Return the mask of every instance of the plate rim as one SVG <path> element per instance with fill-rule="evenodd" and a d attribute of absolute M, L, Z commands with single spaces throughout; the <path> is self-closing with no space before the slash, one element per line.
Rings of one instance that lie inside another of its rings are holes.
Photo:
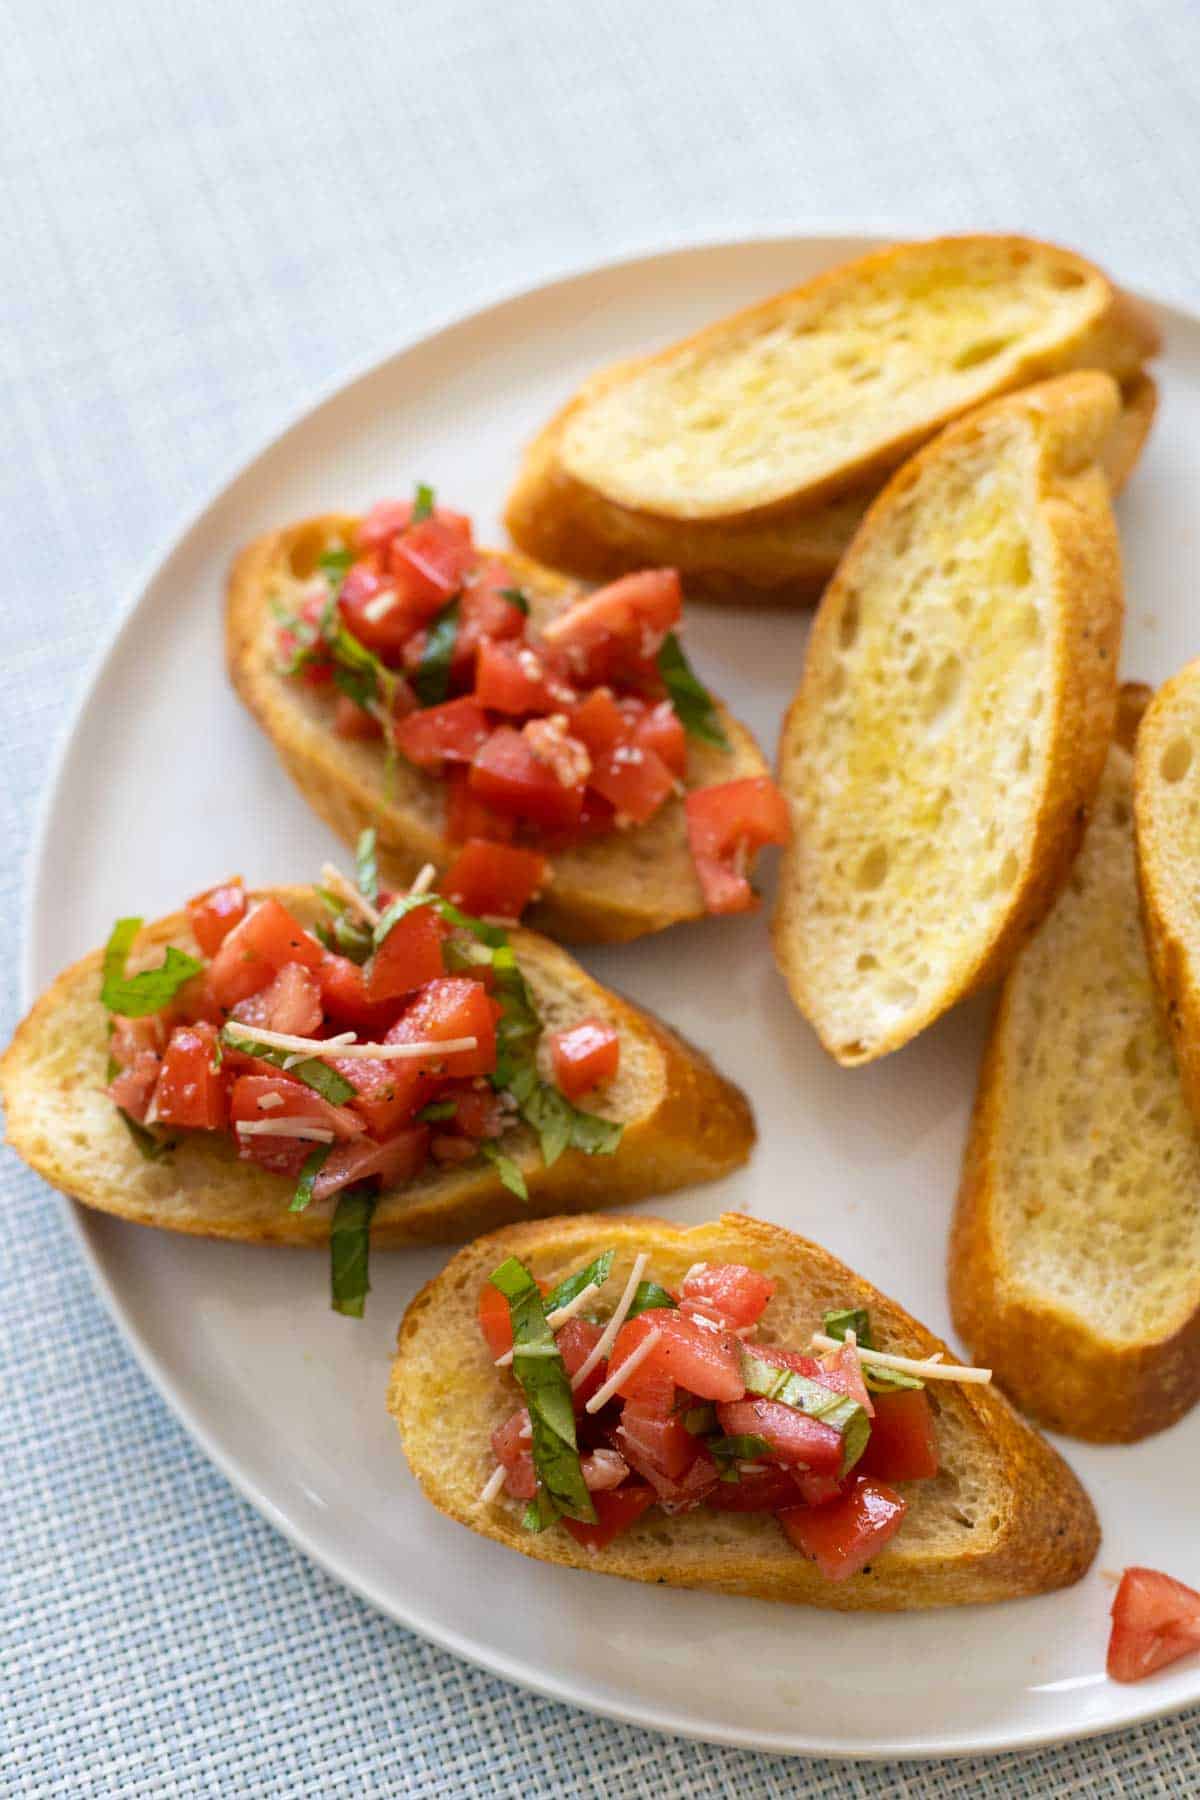
<path fill-rule="evenodd" d="M 1134 1729 L 1152 1720 L 1179 1714 L 1200 1702 L 1200 1669 L 1192 1697 L 1147 1700 L 1119 1722 L 1085 1722 L 1066 1730 L 1030 1728 L 1001 1738 L 886 1740 L 867 1746 L 726 1727 L 703 1730 L 657 1702 L 635 1711 L 626 1703 L 601 1697 L 584 1698 L 528 1665 L 476 1645 L 438 1622 L 407 1614 L 371 1582 L 351 1574 L 297 1521 L 285 1514 L 213 1434 L 166 1364 L 136 1328 L 92 1235 L 89 1209 L 54 1191 L 92 1285 L 128 1351 L 176 1420 L 242 1499 L 327 1575 L 394 1624 L 496 1678 L 565 1706 L 682 1740 L 773 1755 L 859 1762 L 945 1760 L 1029 1752 Z M 817 218 L 790 229 L 758 229 L 740 235 L 688 231 L 666 240 L 635 239 L 601 259 L 573 258 L 549 266 L 533 280 L 494 286 L 480 304 L 448 309 L 383 353 L 374 352 L 323 384 L 250 448 L 231 459 L 203 499 L 181 511 L 139 568 L 83 670 L 44 777 L 25 854 L 19 896 L 23 936 L 17 999 L 23 1017 L 36 999 L 31 930 L 35 890 L 62 776 L 92 695 L 150 591 L 236 484 L 290 435 L 352 389 L 375 380 L 389 365 L 466 325 L 541 293 L 595 276 L 698 252 L 735 254 L 756 247 L 834 243 L 853 256 L 884 241 L 957 234 L 930 221 L 861 220 L 854 224 Z M 1171 290 L 1147 293 L 1139 287 L 1128 291 L 1200 331 L 1200 308 Z"/>

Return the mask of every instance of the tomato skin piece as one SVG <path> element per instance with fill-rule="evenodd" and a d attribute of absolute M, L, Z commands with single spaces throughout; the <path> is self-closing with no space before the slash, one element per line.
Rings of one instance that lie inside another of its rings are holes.
<path fill-rule="evenodd" d="M 187 906 L 189 922 L 199 948 L 206 957 L 214 956 L 230 930 L 245 916 L 246 908 L 245 890 L 240 877 L 234 877 L 229 882 L 217 885 L 189 900 Z"/>
<path fill-rule="evenodd" d="M 715 1510 L 727 1512 L 745 1512 L 776 1511 L 796 1504 L 798 1496 L 797 1484 L 791 1473 L 781 1466 L 772 1465 L 762 1469 L 741 1474 L 737 1482 L 719 1482 L 709 1495 L 705 1503 Z"/>
<path fill-rule="evenodd" d="M 216 1064 L 217 1032 L 211 1024 L 201 1022 L 194 1025 L 176 1026 L 167 1044 L 154 1096 L 156 1115 L 163 1124 L 203 1130 L 220 1130 L 226 1123 L 227 1081 Z"/>
<path fill-rule="evenodd" d="M 615 1374 L 651 1331 L 658 1330 L 661 1339 L 650 1353 L 616 1388 L 622 1398 L 629 1399 L 644 1393 L 664 1376 L 703 1400 L 736 1401 L 744 1395 L 739 1342 L 733 1335 L 706 1330 L 672 1309 L 651 1309 L 624 1323 L 610 1353 L 610 1373 Z"/>
<path fill-rule="evenodd" d="M 487 741 L 491 729 L 483 709 L 473 697 L 466 696 L 412 712 L 395 725 L 393 735 L 396 748 L 414 765 L 430 773 L 439 773 L 447 763 L 470 763 Z"/>
<path fill-rule="evenodd" d="M 748 1396 L 743 1400 L 718 1405 L 718 1420 L 724 1432 L 729 1436 L 758 1435 L 768 1444 L 772 1458 L 788 1465 L 799 1465 L 817 1474 L 837 1475 L 841 1470 L 844 1448 L 841 1434 L 828 1424 L 782 1402 Z"/>
<path fill-rule="evenodd" d="M 415 1125 L 380 1142 L 365 1137 L 336 1144 L 314 1179 L 313 1196 L 315 1201 L 325 1200 L 350 1185 L 377 1177 L 381 1191 L 403 1186 L 420 1172 L 428 1158 L 430 1135 L 427 1125 Z"/>
<path fill-rule="evenodd" d="M 1200 1592 L 1156 1570 L 1136 1566 L 1125 1569 L 1111 1607 L 1112 1623 L 1107 1655 L 1107 1674 L 1120 1682 L 1134 1682 L 1200 1648 Z"/>
<path fill-rule="evenodd" d="M 633 743 L 619 743 L 612 749 L 594 759 L 588 785 L 611 803 L 617 813 L 639 824 L 647 822 L 675 792 L 675 778 L 655 750 Z"/>
<path fill-rule="evenodd" d="M 614 1490 L 592 1492 L 592 1502 L 597 1515 L 596 1523 L 579 1521 L 563 1516 L 561 1523 L 584 1549 L 597 1552 L 606 1548 L 617 1537 L 627 1530 L 655 1503 L 656 1496 L 652 1487 L 626 1481 Z"/>
<path fill-rule="evenodd" d="M 270 896 L 255 906 L 225 937 L 208 970 L 208 985 L 218 1005 L 229 1008 L 258 991 L 286 964 L 293 962 L 314 970 L 319 968 L 326 951 L 279 901 Z"/>
<path fill-rule="evenodd" d="M 550 830 L 569 829 L 579 821 L 584 795 L 584 785 L 563 785 L 548 765 L 536 758 L 522 733 L 507 725 L 496 728 L 475 753 L 468 776 L 473 793 L 495 810 L 508 813 Z"/>
<path fill-rule="evenodd" d="M 476 1036 L 477 1048 L 429 1057 L 446 1075 L 458 1077 L 490 1074 L 496 1064 L 496 1020 L 499 1010 L 480 983 L 465 977 L 443 977 L 429 983 L 387 1035 L 386 1043 L 448 1040 L 468 1036 Z M 419 1066 L 429 1072 L 428 1067 L 423 1061 Z"/>
<path fill-rule="evenodd" d="M 571 1101 L 613 1078 L 618 1072 L 620 1053 L 619 1035 L 613 1025 L 598 1019 L 587 1019 L 574 1026 L 561 1029 L 552 1033 L 549 1040 L 555 1086 Z"/>
<path fill-rule="evenodd" d="M 760 1272 L 738 1264 L 708 1264 L 687 1276 L 680 1290 L 681 1307 L 694 1309 L 735 1329 L 747 1327 L 758 1322 L 776 1287 L 774 1280 Z"/>
<path fill-rule="evenodd" d="M 399 1000 L 445 974 L 443 944 L 451 929 L 433 906 L 418 906 L 395 922 L 365 968 L 367 1001 L 373 1005 Z"/>
<path fill-rule="evenodd" d="M 897 1389 L 874 1394 L 874 1417 L 866 1450 L 858 1465 L 859 1471 L 890 1483 L 931 1478 L 939 1471 L 939 1454 L 936 1424 L 925 1390 Z"/>
<path fill-rule="evenodd" d="M 855 1475 L 842 1499 L 817 1507 L 801 1506 L 782 1510 L 776 1515 L 795 1547 L 815 1561 L 821 1574 L 829 1581 L 840 1582 L 861 1571 L 898 1531 L 908 1507 L 904 1499 L 887 1485 L 870 1477 Z"/>
<path fill-rule="evenodd" d="M 441 890 L 450 901 L 475 916 L 498 917 L 515 922 L 540 889 L 546 877 L 546 861 L 539 853 L 490 842 L 483 838 L 472 838 L 465 844 L 442 878 Z"/>
<path fill-rule="evenodd" d="M 762 775 L 691 790 L 684 799 L 689 842 L 707 911 L 720 914 L 749 910 L 757 904 L 757 898 L 735 859 L 753 853 L 770 843 L 785 844 L 790 836 L 790 816 L 781 792 L 770 778 Z"/>
<path fill-rule="evenodd" d="M 448 766 L 444 772 L 446 791 L 445 806 L 446 810 L 445 833 L 450 842 L 461 844 L 477 839 L 493 843 L 510 843 L 516 832 L 516 821 L 512 815 L 497 812 L 478 797 L 470 786 L 468 769 L 459 766 Z"/>

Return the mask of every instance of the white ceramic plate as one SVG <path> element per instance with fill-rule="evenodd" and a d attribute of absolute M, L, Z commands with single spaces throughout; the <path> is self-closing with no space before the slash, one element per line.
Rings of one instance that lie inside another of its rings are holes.
<path fill-rule="evenodd" d="M 1103 1673 L 1109 1588 L 1096 1570 L 1073 1591 L 1017 1604 L 920 1616 L 848 1616 L 641 1587 L 527 1563 L 439 1516 L 417 1493 L 383 1404 L 389 1356 L 401 1310 L 446 1253 L 377 1255 L 365 1324 L 329 1313 L 323 1257 L 174 1238 L 79 1211 L 79 1235 L 107 1300 L 143 1365 L 199 1442 L 254 1505 L 327 1569 L 404 1625 L 515 1682 L 640 1725 L 762 1750 L 856 1756 L 935 1755 L 1025 1746 L 1099 1731 L 1200 1700 L 1200 1661 L 1189 1661 L 1137 1688 L 1112 1685 Z M 263 529 L 334 506 L 354 508 L 427 478 L 498 542 L 498 513 L 523 443 L 557 403 L 597 366 L 676 335 L 868 247 L 865 238 L 823 237 L 690 249 L 600 269 L 504 302 L 410 347 L 320 405 L 270 446 L 204 512 L 152 576 L 96 670 L 52 779 L 31 869 L 26 977 L 30 995 L 132 910 L 153 918 L 233 869 L 255 882 L 308 879 L 336 846 L 301 801 L 223 678 L 222 582 L 234 548 Z M 944 1250 L 985 1010 L 969 1005 L 884 1064 L 848 1073 L 826 1059 L 784 993 L 761 916 L 689 927 L 585 958 L 596 973 L 670 1019 L 752 1093 L 762 1138 L 750 1168 L 723 1183 L 662 1203 L 670 1217 L 697 1222 L 733 1206 L 812 1235 L 945 1333 Z M 1200 320 L 1164 308 L 1163 412 L 1143 465 L 1120 504 L 1129 579 L 1125 671 L 1157 682 L 1200 648 L 1200 547 L 1193 500 L 1200 477 Z M 1103 1569 L 1143 1560 L 1200 1582 L 1194 1504 L 1200 1472 L 1200 1412 L 1168 1435 L 1131 1449 L 1066 1448 L 1103 1516 Z M 770 750 L 802 662 L 805 617 L 694 609 L 688 635 L 701 671 Z"/>

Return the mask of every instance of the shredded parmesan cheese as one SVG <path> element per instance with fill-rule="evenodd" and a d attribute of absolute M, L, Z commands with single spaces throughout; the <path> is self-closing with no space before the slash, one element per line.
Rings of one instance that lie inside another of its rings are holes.
<path fill-rule="evenodd" d="M 503 1486 L 506 1472 L 503 1465 L 497 1465 L 479 1495 L 478 1504 L 484 1506 L 491 1504 L 498 1496 Z"/>
<path fill-rule="evenodd" d="M 378 924 L 382 915 L 347 877 L 331 863 L 324 863 L 321 872 L 323 885 L 340 898 L 367 923 L 373 927 Z"/>
<path fill-rule="evenodd" d="M 863 1348 L 859 1345 L 857 1353 L 862 1364 L 894 1369 L 921 1379 L 938 1379 L 983 1384 L 991 1381 L 992 1370 L 963 1365 L 949 1365 L 942 1362 L 940 1352 L 927 1359 L 921 1360 Z M 838 1350 L 842 1342 L 823 1333 L 814 1333 L 811 1342 L 811 1348 L 823 1350 Z"/>
<path fill-rule="evenodd" d="M 288 1118 L 275 1118 L 236 1122 L 236 1131 L 242 1136 L 266 1136 L 289 1137 L 317 1142 L 332 1143 L 335 1135 L 332 1130 L 324 1126 L 316 1119 Z"/>
<path fill-rule="evenodd" d="M 636 1290 L 649 1259 L 648 1253 L 642 1252 L 636 1257 L 627 1283 L 617 1307 L 597 1343 L 573 1378 L 572 1385 L 573 1389 L 579 1388 L 598 1363 L 606 1358 L 632 1304 Z"/>
<path fill-rule="evenodd" d="M 399 603 L 399 596 L 395 590 L 385 590 L 363 605 L 363 615 L 373 623 L 377 623 L 393 611 Z"/>
<path fill-rule="evenodd" d="M 307 1038 L 232 1021 L 228 1028 L 241 1037 L 274 1048 L 296 1053 L 302 1058 L 361 1058 L 377 1060 L 410 1060 L 447 1055 L 477 1049 L 477 1039 L 474 1035 L 440 1041 L 419 1041 L 408 1043 L 358 1043 L 349 1033 L 335 1039 L 322 1040 Z"/>
<path fill-rule="evenodd" d="M 270 1093 L 261 1096 L 257 1101 L 258 1108 L 263 1111 L 267 1111 L 279 1108 L 284 1104 L 284 1097 L 278 1093 Z"/>
<path fill-rule="evenodd" d="M 423 894 L 429 891 L 436 875 L 436 871 L 433 863 L 425 863 L 408 890 L 411 895 Z"/>
<path fill-rule="evenodd" d="M 654 1327 L 632 1353 L 622 1361 L 618 1368 L 586 1403 L 585 1410 L 590 1413 L 596 1412 L 611 1399 L 624 1379 L 645 1361 L 662 1337 L 661 1331 Z"/>

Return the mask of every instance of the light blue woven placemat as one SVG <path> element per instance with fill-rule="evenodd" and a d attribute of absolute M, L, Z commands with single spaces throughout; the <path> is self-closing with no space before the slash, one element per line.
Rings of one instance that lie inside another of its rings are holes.
<path fill-rule="evenodd" d="M 860 1 L 838 10 L 791 0 L 644 5 L 631 0 L 445 0 L 436 9 L 386 1 L 113 0 L 93 10 L 62 0 L 21 0 L 6 19 L 0 162 L 0 492 L 6 542 L 0 648 L 0 913 L 4 928 L 4 1029 L 14 1016 L 20 865 L 48 755 L 92 649 L 154 547 L 226 471 L 314 391 L 442 315 L 542 273 L 689 234 L 713 237 L 825 222 L 1016 226 L 1080 245 L 1133 283 L 1200 298 L 1200 144 L 1195 110 L 1200 14 L 1191 0 Z M 77 1796 L 576 1793 L 702 1795 L 1184 1795 L 1200 1791 L 1200 1719 L 1182 1719 L 1030 1758 L 884 1768 L 784 1761 L 678 1743 L 594 1719 L 498 1683 L 385 1622 L 306 1563 L 244 1504 L 194 1449 L 134 1366 L 95 1298 L 56 1201 L 7 1154 L 0 1166 L 0 1373 L 0 1780 L 6 1793 Z"/>

